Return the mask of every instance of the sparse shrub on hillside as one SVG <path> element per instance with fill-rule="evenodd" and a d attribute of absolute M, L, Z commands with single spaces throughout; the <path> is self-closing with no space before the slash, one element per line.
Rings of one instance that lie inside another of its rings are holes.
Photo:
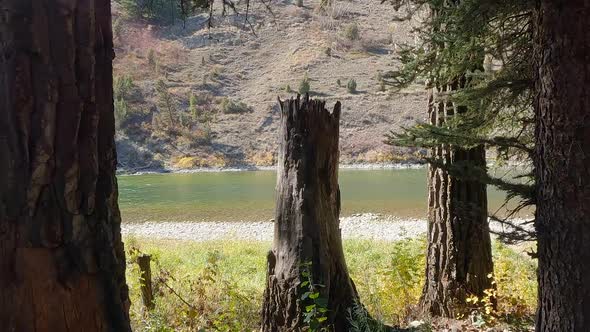
<path fill-rule="evenodd" d="M 122 99 L 115 99 L 114 102 L 115 120 L 115 124 L 117 128 L 121 128 L 123 123 L 128 119 L 129 112 L 127 103 L 124 99 L 120 98 Z"/>
<path fill-rule="evenodd" d="M 289 84 L 287 84 L 285 88 L 285 91 L 288 93 L 292 93 L 293 91 Z"/>
<path fill-rule="evenodd" d="M 378 91 L 380 91 L 382 92 L 386 91 L 386 85 L 385 81 L 381 72 L 377 72 L 375 78 L 378 82 Z"/>
<path fill-rule="evenodd" d="M 351 78 L 347 83 L 347 91 L 350 93 L 356 93 L 357 91 L 357 84 L 355 80 Z"/>
<path fill-rule="evenodd" d="M 189 113 L 191 114 L 193 121 L 198 121 L 199 115 L 197 107 L 197 99 L 195 95 L 191 93 L 189 97 Z"/>
<path fill-rule="evenodd" d="M 156 82 L 156 89 L 158 97 L 158 108 L 162 114 L 165 113 L 167 118 L 168 125 L 168 129 L 174 130 L 179 128 L 175 128 L 178 118 L 176 108 L 176 103 L 173 97 L 168 90 L 166 83 L 161 79 Z"/>
<path fill-rule="evenodd" d="M 386 85 L 384 80 L 382 78 L 379 82 L 379 91 L 382 92 L 386 91 Z"/>
<path fill-rule="evenodd" d="M 352 41 L 360 39 L 360 35 L 359 28 L 357 24 L 357 23 L 351 23 L 347 25 L 346 25 L 343 31 L 343 36 Z"/>
<path fill-rule="evenodd" d="M 156 69 L 157 63 L 155 55 L 155 51 L 152 49 L 151 48 L 148 52 L 148 56 L 147 57 L 148 61 L 148 65 L 149 65 L 151 69 Z"/>
<path fill-rule="evenodd" d="M 132 78 L 128 75 L 123 75 L 119 76 L 115 76 L 113 82 L 113 91 L 114 99 L 128 99 L 132 88 L 134 84 Z"/>
<path fill-rule="evenodd" d="M 303 7 L 303 0 L 296 0 L 296 5 L 299 7 Z"/>
<path fill-rule="evenodd" d="M 201 58 L 201 65 L 204 65 L 202 66 L 206 65 L 205 57 L 203 55 Z"/>
<path fill-rule="evenodd" d="M 114 77 L 113 82 L 113 94 L 115 114 L 115 123 L 117 128 L 121 128 L 121 125 L 128 119 L 130 112 L 128 104 L 128 100 L 131 94 L 132 89 L 134 84 L 132 78 L 128 75 L 122 75 Z"/>
<path fill-rule="evenodd" d="M 340 87 L 342 86 L 341 81 L 342 80 L 338 79 L 336 81 L 337 86 Z"/>
<path fill-rule="evenodd" d="M 119 17 L 118 17 L 112 21 L 112 27 L 114 39 L 116 39 L 120 40 L 122 32 L 123 27 L 122 26 L 122 19 Z"/>
<path fill-rule="evenodd" d="M 250 107 L 249 107 L 244 103 L 239 101 L 235 101 L 228 98 L 228 97 L 224 97 L 226 98 L 223 98 L 220 104 L 221 109 L 223 113 L 228 114 L 237 114 L 249 112 L 251 111 Z"/>
<path fill-rule="evenodd" d="M 330 57 L 332 55 L 332 51 L 331 47 L 325 47 L 323 51 L 325 55 L 326 55 Z"/>
<path fill-rule="evenodd" d="M 212 78 L 213 79 L 218 79 L 220 78 L 224 68 L 220 65 L 214 65 L 209 72 L 208 76 Z"/>
<path fill-rule="evenodd" d="M 298 90 L 299 94 L 304 95 L 310 92 L 310 83 L 309 78 L 307 73 L 306 72 L 301 82 L 300 83 Z"/>

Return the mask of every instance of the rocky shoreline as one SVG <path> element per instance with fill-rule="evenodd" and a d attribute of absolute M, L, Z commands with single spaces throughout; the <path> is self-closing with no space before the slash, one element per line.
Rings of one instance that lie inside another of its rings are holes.
<path fill-rule="evenodd" d="M 273 241 L 274 221 L 270 221 L 255 221 L 249 222 L 245 221 L 227 222 L 162 222 L 128 223 L 122 224 L 122 235 L 144 238 L 197 241 L 226 240 Z M 364 239 L 386 241 L 396 241 L 408 238 L 414 238 L 427 233 L 427 224 L 425 220 L 410 218 L 401 219 L 397 217 L 371 213 L 362 213 L 340 218 L 341 235 L 343 239 Z M 493 232 L 501 232 L 504 226 L 497 222 L 490 220 L 490 227 Z"/>
<path fill-rule="evenodd" d="M 181 174 L 190 173 L 225 172 L 258 171 L 272 171 L 276 170 L 277 166 L 263 166 L 241 165 L 219 168 L 208 167 L 188 169 L 164 168 L 122 169 L 118 170 L 118 175 L 132 175 L 155 174 L 177 173 Z M 359 163 L 357 164 L 342 164 L 339 166 L 340 170 L 376 170 L 399 169 L 417 169 L 425 167 L 425 164 L 415 163 L 384 163 L 380 164 L 364 163 Z"/>

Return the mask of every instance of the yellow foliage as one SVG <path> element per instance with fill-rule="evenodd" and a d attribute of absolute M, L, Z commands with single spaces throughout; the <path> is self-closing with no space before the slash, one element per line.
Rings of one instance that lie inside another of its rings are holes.
<path fill-rule="evenodd" d="M 274 154 L 271 152 L 257 152 L 259 153 L 254 153 L 249 155 L 247 158 L 248 162 L 253 165 L 258 166 L 273 166 L 276 164 L 276 160 Z"/>
<path fill-rule="evenodd" d="M 223 155 L 216 154 L 204 157 L 192 156 L 184 156 L 172 161 L 175 168 L 182 169 L 189 169 L 203 167 L 210 167 L 221 168 L 226 166 L 227 162 Z"/>

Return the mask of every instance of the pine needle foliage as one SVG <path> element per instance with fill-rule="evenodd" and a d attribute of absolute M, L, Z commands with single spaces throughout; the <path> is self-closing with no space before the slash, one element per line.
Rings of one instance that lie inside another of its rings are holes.
<path fill-rule="evenodd" d="M 483 144 L 487 150 L 495 151 L 496 163 L 500 166 L 517 165 L 531 172 L 507 177 L 496 177 L 489 175 L 485 169 L 475 169 L 469 165 L 453 165 L 427 156 L 427 161 L 436 166 L 447 169 L 452 176 L 474 179 L 493 185 L 507 192 L 507 200 L 518 198 L 519 204 L 509 212 L 509 218 L 522 209 L 535 203 L 531 166 L 534 138 L 532 99 L 533 82 L 532 25 L 534 0 L 391 0 L 394 7 L 401 16 L 393 18 L 400 20 L 421 17 L 420 25 L 415 29 L 419 42 L 414 45 L 404 45 L 399 53 L 400 69 L 382 74 L 385 84 L 397 90 L 406 88 L 418 82 L 426 82 L 427 88 L 439 88 L 452 85 L 457 87 L 457 78 L 464 80 L 458 89 L 436 94 L 434 102 L 452 104 L 454 109 L 462 109 L 440 126 L 423 123 L 387 135 L 385 142 L 392 145 L 433 148 L 442 144 L 468 149 Z M 532 235 L 521 226 L 513 225 L 515 232 L 504 234 L 504 239 L 510 241 L 530 239 Z"/>

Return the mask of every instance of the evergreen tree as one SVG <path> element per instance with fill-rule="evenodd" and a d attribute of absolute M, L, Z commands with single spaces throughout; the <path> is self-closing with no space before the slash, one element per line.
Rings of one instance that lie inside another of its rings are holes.
<path fill-rule="evenodd" d="M 507 192 L 507 201 L 517 197 L 518 203 L 501 219 L 491 216 L 509 225 L 509 231 L 499 234 L 507 241 L 531 240 L 535 235 L 527 225 L 533 222 L 515 225 L 508 220 L 521 209 L 534 204 L 534 187 L 531 168 L 534 141 L 533 137 L 532 88 L 532 19 L 533 1 L 527 0 L 470 0 L 456 1 L 454 6 L 446 6 L 444 1 L 432 0 L 394 0 L 395 9 L 407 11 L 403 19 L 430 9 L 438 15 L 429 15 L 416 31 L 420 41 L 419 45 L 404 46 L 400 54 L 401 67 L 398 71 L 384 73 L 383 78 L 386 84 L 397 89 L 404 88 L 418 81 L 427 81 L 430 88 L 455 82 L 457 77 L 465 77 L 464 84 L 451 91 L 445 91 L 435 96 L 435 102 L 444 102 L 465 110 L 441 124 L 420 123 L 401 132 L 390 133 L 387 138 L 388 143 L 395 145 L 420 147 L 432 149 L 444 144 L 467 149 L 482 145 L 495 154 L 497 166 L 505 166 L 516 162 L 526 173 L 512 172 L 508 175 L 496 176 L 488 174 L 485 169 L 468 163 L 454 164 L 446 163 L 435 155 L 430 155 L 427 159 L 430 163 L 446 170 L 454 176 L 469 180 L 474 180 L 493 185 Z M 445 45 L 438 48 L 431 45 Z"/>
<path fill-rule="evenodd" d="M 590 45 L 588 41 L 590 2 L 582 0 L 561 1 L 541 0 L 537 10 L 535 24 L 535 103 L 536 126 L 535 175 L 538 184 L 537 193 L 536 225 L 538 236 L 538 264 L 539 304 L 536 332 L 560 331 L 590 331 L 590 216 L 590 68 L 588 61 L 590 54 Z"/>
<path fill-rule="evenodd" d="M 463 146 L 441 142 L 437 142 L 431 146 L 430 158 L 434 161 L 429 167 L 428 224 L 428 239 L 426 279 L 421 301 L 421 307 L 427 315 L 453 317 L 466 307 L 466 298 L 472 294 L 482 298 L 486 289 L 492 288 L 491 278 L 493 267 L 489 229 L 487 221 L 487 203 L 486 184 L 481 181 L 458 176 L 449 171 L 450 167 L 459 169 L 470 167 L 486 174 L 485 149 L 483 145 Z M 436 129 L 443 128 L 456 117 L 468 112 L 468 107 L 448 100 L 447 96 L 463 89 L 471 83 L 468 73 L 482 66 L 484 58 L 481 53 L 470 50 L 462 54 L 454 54 L 454 56 L 469 59 L 470 65 L 443 76 L 432 73 L 429 78 L 430 90 L 428 114 L 430 128 Z M 458 4 L 445 2 L 428 4 L 429 15 L 427 31 L 432 34 L 445 35 L 453 21 L 446 16 L 448 12 L 455 10 Z M 434 38 L 427 41 L 426 47 L 436 56 L 448 52 L 451 42 Z"/>

